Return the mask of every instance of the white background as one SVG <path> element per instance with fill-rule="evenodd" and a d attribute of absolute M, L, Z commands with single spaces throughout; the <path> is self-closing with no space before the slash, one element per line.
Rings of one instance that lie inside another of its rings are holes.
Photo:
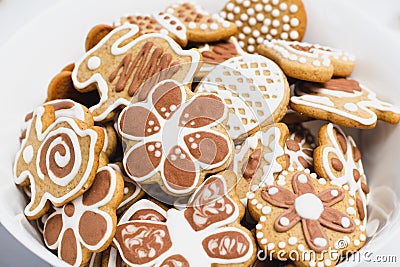
<path fill-rule="evenodd" d="M 21 27 L 27 23 L 36 16 L 46 9 L 57 3 L 60 0 L 37 0 L 33 1 L 25 0 L 0 0 L 0 47 Z M 385 26 L 400 38 L 400 1 L 396 0 L 383 0 L 379 1 L 373 0 L 351 0 L 355 7 L 366 13 L 372 18 Z M 20 244 L 0 225 L 0 267 L 23 266 L 49 266 L 30 252 Z M 393 248 L 382 250 L 389 255 L 397 252 L 397 258 L 400 262 L 400 253 L 394 245 Z M 386 264 L 383 266 L 394 266 L 398 264 Z M 371 38 L 374 38 L 372 31 Z M 141 0 L 131 0 L 136 2 Z"/>

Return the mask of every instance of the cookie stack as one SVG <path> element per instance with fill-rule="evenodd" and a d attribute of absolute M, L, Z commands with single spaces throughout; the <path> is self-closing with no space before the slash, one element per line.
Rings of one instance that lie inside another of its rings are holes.
<path fill-rule="evenodd" d="M 301 42 L 306 29 L 306 12 L 301 0 L 230 0 L 219 14 L 210 14 L 201 7 L 188 2 L 172 5 L 157 13 L 127 15 L 108 25 L 95 25 L 86 36 L 85 52 L 80 59 L 62 69 L 50 82 L 46 101 L 26 116 L 14 167 L 15 183 L 22 188 L 28 200 L 24 213 L 27 218 L 36 223 L 46 246 L 62 260 L 74 266 L 267 266 L 285 259 L 284 265 L 313 266 L 333 266 L 343 257 L 358 250 L 366 243 L 367 205 L 369 189 L 363 168 L 361 153 L 352 137 L 346 134 L 339 126 L 366 129 L 375 128 L 378 119 L 394 124 L 400 122 L 400 109 L 380 100 L 371 90 L 350 77 L 355 64 L 354 57 L 338 49 Z M 306 128 L 312 120 L 313 128 Z M 267 256 L 261 259 L 260 252 Z"/>

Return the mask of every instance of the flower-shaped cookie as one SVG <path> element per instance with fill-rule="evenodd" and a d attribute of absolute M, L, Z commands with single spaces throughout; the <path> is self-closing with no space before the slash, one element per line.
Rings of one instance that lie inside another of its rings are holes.
<path fill-rule="evenodd" d="M 133 24 L 125 24 L 116 28 L 109 33 L 77 62 L 72 74 L 73 83 L 78 91 L 83 92 L 97 89 L 101 97 L 100 102 L 90 108 L 95 121 L 108 121 L 113 119 L 116 110 L 122 106 L 126 106 L 133 102 L 143 101 L 147 98 L 149 90 L 158 82 L 170 78 L 187 84 L 191 82 L 201 57 L 197 51 L 191 50 L 184 50 L 172 39 L 166 35 L 154 33 L 139 36 L 139 28 Z"/>
<path fill-rule="evenodd" d="M 64 261 L 74 266 L 84 266 L 90 259 L 92 252 L 101 252 L 109 246 L 115 233 L 116 221 L 116 209 L 122 199 L 123 183 L 122 177 L 108 165 L 100 168 L 96 175 L 95 181 L 90 189 L 81 196 L 68 203 L 61 208 L 56 208 L 55 212 L 50 215 L 45 224 L 43 234 L 46 245 L 51 249 L 58 251 L 58 257 Z"/>
<path fill-rule="evenodd" d="M 360 249 L 366 238 L 364 228 L 360 224 L 359 215 L 349 203 L 355 199 L 347 191 L 331 183 L 323 178 L 317 179 L 317 175 L 306 169 L 296 171 L 292 168 L 288 171 L 282 171 L 283 178 L 280 182 L 276 181 L 273 185 L 266 185 L 255 192 L 248 194 L 248 203 L 249 211 L 258 222 L 256 226 L 256 234 L 259 245 L 264 251 L 268 251 L 272 257 L 288 257 L 296 249 L 299 256 L 296 260 L 300 265 L 311 266 L 315 264 L 319 266 L 330 266 L 333 262 L 338 260 L 341 252 Z M 309 253 L 311 249 L 315 253 L 306 259 L 303 252 Z M 338 253 L 333 256 L 326 251 L 333 250 Z M 277 254 L 278 250 L 285 253 Z"/>
<path fill-rule="evenodd" d="M 179 195 L 191 193 L 198 184 L 202 182 L 207 172 L 215 172 L 226 168 L 229 163 L 232 152 L 231 141 L 223 127 L 219 125 L 226 117 L 226 107 L 218 96 L 211 94 L 194 94 L 187 88 L 172 80 L 166 80 L 156 85 L 149 94 L 147 102 L 137 103 L 125 108 L 121 113 L 118 120 L 118 128 L 126 145 L 123 164 L 128 175 L 135 181 L 150 184 L 158 183 L 165 192 Z"/>
<path fill-rule="evenodd" d="M 375 128 L 378 119 L 393 124 L 400 122 L 400 108 L 379 100 L 374 92 L 363 86 L 354 80 L 339 78 L 335 78 L 323 83 L 297 82 L 294 86 L 295 96 L 291 96 L 290 103 L 291 107 L 298 112 L 306 115 L 310 117 L 325 120 L 344 126 L 358 128 Z"/>
<path fill-rule="evenodd" d="M 104 134 L 101 128 L 93 126 L 93 119 L 85 119 L 90 116 L 78 103 L 67 100 L 49 102 L 36 109 L 28 120 L 26 134 L 22 142 L 20 150 L 17 154 L 14 167 L 15 183 L 21 186 L 30 185 L 31 191 L 30 202 L 25 209 L 25 214 L 30 220 L 37 219 L 46 213 L 50 206 L 50 202 L 55 206 L 59 207 L 85 192 L 93 182 L 99 163 L 99 159 L 104 140 Z M 73 107 L 68 105 L 74 103 Z"/>
<path fill-rule="evenodd" d="M 331 179 L 331 183 L 343 187 L 349 188 L 350 194 L 356 198 L 356 207 L 364 226 L 366 223 L 367 211 L 366 207 L 367 201 L 367 195 L 370 190 L 367 184 L 366 175 L 365 175 L 361 158 L 361 153 L 351 136 L 346 136 L 345 134 L 339 127 L 329 123 L 320 128 L 319 135 L 319 145 L 315 150 L 314 156 L 315 166 L 315 170 L 321 177 L 325 177 Z"/>
<path fill-rule="evenodd" d="M 114 242 L 121 256 L 126 263 L 132 266 L 167 266 L 173 262 L 179 263 L 179 266 L 210 266 L 214 264 L 239 264 L 235 266 L 247 266 L 255 259 L 255 246 L 250 234 L 247 230 L 238 223 L 240 219 L 240 213 L 238 205 L 232 197 L 228 195 L 227 185 L 224 177 L 227 173 L 216 175 L 209 178 L 197 189 L 189 202 L 188 207 L 182 210 L 172 209 L 165 211 L 152 202 L 143 200 L 134 204 L 129 210 L 127 215 L 122 218 L 118 224 Z M 234 173 L 228 173 L 234 178 Z M 150 218 L 143 220 L 144 216 Z"/>

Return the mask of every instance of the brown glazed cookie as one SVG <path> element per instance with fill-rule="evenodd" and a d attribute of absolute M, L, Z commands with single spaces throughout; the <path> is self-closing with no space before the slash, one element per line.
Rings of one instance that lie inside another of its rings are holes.
<path fill-rule="evenodd" d="M 150 201 L 142 200 L 134 204 L 121 219 L 118 224 L 116 233 L 113 242 L 117 248 L 123 260 L 130 266 L 146 265 L 165 266 L 173 266 L 173 262 L 180 266 L 233 266 L 242 267 L 249 266 L 256 258 L 256 247 L 251 233 L 240 224 L 240 220 L 243 216 L 244 209 L 235 193 L 234 186 L 236 179 L 234 172 L 227 171 L 209 177 L 194 193 L 188 203 L 187 207 L 181 210 L 171 209 L 166 211 Z"/>
<path fill-rule="evenodd" d="M 75 89 L 71 76 L 72 72 L 74 68 L 74 64 L 69 64 L 62 69 L 57 75 L 53 77 L 48 86 L 46 102 L 59 99 L 70 99 L 79 103 L 87 107 L 90 107 L 96 104 L 100 99 L 99 95 L 97 91 L 93 91 L 85 93 L 81 93 Z"/>
<path fill-rule="evenodd" d="M 339 126 L 329 123 L 320 128 L 318 138 L 319 146 L 315 149 L 314 156 L 315 171 L 322 177 L 325 177 L 331 180 L 331 183 L 342 187 L 349 191 L 350 195 L 354 197 L 355 201 L 351 202 L 352 206 L 354 206 L 353 210 L 357 210 L 358 214 L 360 214 L 361 225 L 366 226 L 367 218 L 367 204 L 369 189 L 361 158 L 361 153 L 351 136 L 346 136 Z"/>
<path fill-rule="evenodd" d="M 31 185 L 31 195 L 30 202 L 25 209 L 25 214 L 28 219 L 37 219 L 47 212 L 50 206 L 50 202 L 57 207 L 61 206 L 85 192 L 93 182 L 99 163 L 100 155 L 104 142 L 104 134 L 100 127 L 93 126 L 93 120 L 81 120 L 90 114 L 80 112 L 88 109 L 76 103 L 68 109 L 65 104 L 75 103 L 70 100 L 61 100 L 62 105 L 46 104 L 36 109 L 31 115 L 27 128 L 26 135 L 16 156 L 14 168 L 15 183 L 21 186 Z M 76 108 L 78 105 L 82 109 Z"/>
<path fill-rule="evenodd" d="M 137 25 L 139 28 L 141 35 L 151 33 L 161 33 L 167 35 L 173 39 L 183 47 L 187 45 L 188 40 L 186 26 L 177 18 L 171 14 L 169 14 L 162 12 L 151 14 L 139 14 L 122 17 L 121 16 L 120 20 L 115 24 L 119 26 L 125 23 L 129 23 Z"/>
<path fill-rule="evenodd" d="M 313 153 L 316 146 L 315 142 L 314 137 L 307 128 L 303 127 L 301 124 L 296 124 L 292 125 L 289 125 L 290 134 L 286 141 L 284 150 L 285 152 L 287 166 L 286 170 L 290 167 L 297 169 L 302 167 L 303 168 L 313 169 Z"/>
<path fill-rule="evenodd" d="M 298 41 L 302 39 L 306 29 L 307 19 L 305 9 L 301 0 L 249 0 L 230 0 L 225 6 L 220 14 L 224 18 L 236 24 L 238 28 L 238 32 L 235 36 L 238 38 L 239 44 L 244 50 L 251 53 L 255 52 L 258 44 L 262 44 L 265 40 L 280 39 Z"/>
<path fill-rule="evenodd" d="M 197 42 L 202 43 L 213 42 L 221 40 L 227 39 L 237 33 L 237 28 L 235 24 L 225 20 L 217 14 L 210 14 L 201 7 L 188 2 L 185 2 L 180 4 L 175 4 L 170 6 L 166 9 L 166 13 L 173 15 L 179 19 L 186 27 L 187 39 L 192 42 Z"/>
<path fill-rule="evenodd" d="M 114 235 L 117 223 L 116 210 L 121 201 L 123 192 L 123 180 L 121 176 L 109 166 L 99 168 L 97 172 L 95 180 L 92 186 L 84 194 L 61 207 L 56 209 L 48 218 L 45 224 L 43 234 L 46 246 L 53 250 L 57 250 L 58 257 L 69 264 L 75 266 L 85 266 L 90 260 L 93 252 L 100 252 L 106 249 L 110 244 Z"/>
<path fill-rule="evenodd" d="M 154 86 L 150 91 L 147 101 L 133 104 L 127 107 L 121 112 L 118 122 L 118 131 L 122 136 L 125 147 L 123 163 L 128 176 L 138 183 L 147 184 L 159 184 L 162 190 L 169 194 L 177 196 L 187 195 L 193 192 L 198 185 L 205 179 L 205 175 L 223 170 L 228 166 L 232 156 L 232 142 L 222 124 L 226 117 L 227 112 L 226 107 L 219 97 L 212 93 L 195 94 L 186 87 L 172 80 L 166 80 Z"/>
<path fill-rule="evenodd" d="M 354 56 L 340 50 L 324 46 L 302 42 L 279 40 L 272 40 L 270 41 L 266 41 L 258 46 L 257 51 L 258 53 L 275 61 L 288 76 L 302 80 L 316 82 L 325 82 L 330 80 L 334 76 L 346 77 L 351 75 L 355 64 L 355 60 Z"/>
<path fill-rule="evenodd" d="M 341 255 L 346 255 L 346 251 L 356 251 L 362 247 L 366 239 L 365 227 L 360 224 L 360 215 L 351 205 L 355 200 L 348 190 L 333 184 L 333 180 L 321 178 L 317 179 L 317 175 L 306 169 L 300 171 L 291 169 L 291 171 L 283 171 L 280 175 L 284 178 L 280 181 L 275 181 L 273 185 L 265 185 L 255 192 L 248 193 L 248 207 L 251 214 L 258 222 L 256 226 L 256 238 L 261 249 L 269 256 L 274 258 L 294 260 L 296 266 L 334 266 L 339 259 Z"/>
<path fill-rule="evenodd" d="M 324 83 L 297 82 L 294 86 L 294 90 L 295 96 L 292 96 L 290 102 L 291 107 L 298 112 L 317 119 L 327 120 L 340 125 L 350 127 L 366 129 L 375 128 L 378 119 L 389 123 L 396 124 L 400 121 L 400 108 L 388 103 L 382 101 L 377 98 L 375 93 L 356 81 L 351 79 L 336 78 Z"/>
<path fill-rule="evenodd" d="M 193 50 L 189 51 L 182 50 L 180 46 L 168 36 L 156 33 L 139 36 L 139 28 L 132 24 L 125 24 L 116 28 L 105 37 L 92 49 L 83 56 L 77 63 L 72 74 L 72 79 L 77 90 L 82 92 L 94 89 L 88 85 L 95 85 L 101 96 L 100 102 L 90 108 L 95 121 L 107 121 L 112 120 L 117 110 L 129 104 L 145 100 L 149 91 L 157 82 L 171 78 L 189 85 L 198 66 L 201 56 L 198 52 Z"/>
<path fill-rule="evenodd" d="M 270 126 L 262 128 L 254 134 L 250 136 L 240 145 L 236 145 L 234 158 L 231 167 L 238 177 L 238 181 L 236 186 L 237 194 L 242 201 L 246 201 L 246 194 L 251 191 L 255 191 L 259 186 L 262 183 L 272 184 L 275 178 L 286 166 L 286 160 L 284 152 L 285 141 L 288 137 L 289 131 L 286 125 L 282 123 L 277 123 Z"/>

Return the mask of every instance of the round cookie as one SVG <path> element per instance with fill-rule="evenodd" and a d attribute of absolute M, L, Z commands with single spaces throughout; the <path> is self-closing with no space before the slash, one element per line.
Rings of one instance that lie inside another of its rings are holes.
<path fill-rule="evenodd" d="M 170 6 L 166 9 L 166 13 L 173 15 L 179 19 L 186 27 L 187 39 L 191 42 L 197 42 L 201 43 L 214 42 L 222 40 L 227 39 L 237 33 L 237 28 L 235 24 L 225 20 L 217 14 L 210 14 L 204 10 L 201 6 L 193 4 L 189 2 L 185 2 L 180 4 L 174 4 Z"/>
<path fill-rule="evenodd" d="M 247 136 L 259 130 L 260 128 L 281 120 L 285 115 L 290 95 L 290 90 L 285 76 L 277 65 L 272 61 L 262 56 L 246 54 L 233 58 L 224 62 L 213 69 L 201 82 L 194 92 L 200 92 L 214 93 L 223 99 L 228 108 L 228 120 L 225 124 L 229 134 L 236 144 L 240 144 Z"/>
<path fill-rule="evenodd" d="M 57 250 L 57 254 L 60 259 L 73 266 L 85 266 L 90 260 L 93 252 L 100 252 L 106 249 L 110 244 L 114 235 L 117 223 L 116 210 L 121 201 L 123 193 L 123 180 L 121 176 L 109 166 L 99 168 L 97 172 L 95 180 L 92 186 L 81 196 L 64 205 L 62 208 L 56 208 L 55 212 L 50 215 L 45 224 L 43 234 L 46 246 L 53 250 Z"/>
<path fill-rule="evenodd" d="M 346 136 L 344 132 L 337 126 L 330 123 L 321 127 L 319 131 L 318 138 L 319 146 L 315 149 L 314 156 L 314 162 L 315 170 L 321 177 L 325 177 L 331 180 L 331 183 L 346 188 L 355 199 L 355 203 L 353 204 L 357 210 L 363 225 L 366 227 L 368 194 L 370 190 L 367 184 L 366 175 L 365 175 L 361 158 L 361 153 L 351 136 Z"/>
<path fill-rule="evenodd" d="M 192 196 L 186 208 L 181 210 L 171 209 L 165 211 L 155 204 L 146 200 L 142 200 L 134 204 L 134 209 L 128 209 L 134 213 L 125 215 L 119 221 L 113 243 L 117 248 L 123 260 L 130 266 L 146 266 L 150 265 L 161 266 L 168 266 L 174 263 L 179 266 L 232 266 L 249 266 L 256 258 L 256 247 L 250 232 L 240 225 L 240 220 L 243 215 L 243 207 L 239 208 L 240 202 L 235 194 L 235 190 L 227 191 L 234 185 L 236 178 L 234 173 L 227 171 L 210 177 L 200 186 Z M 142 245 L 134 241 L 138 238 L 144 241 Z M 151 236 L 155 238 L 141 239 L 141 236 Z M 143 217 L 151 218 L 144 221 Z M 150 220 L 156 216 L 156 220 Z"/>
<path fill-rule="evenodd" d="M 306 29 L 307 19 L 305 9 L 301 0 L 239 0 L 230 0 L 220 13 L 222 17 L 236 24 L 238 28 L 237 38 L 241 47 L 246 51 L 252 53 L 256 51 L 257 45 L 262 43 L 266 40 L 279 39 L 297 41 L 302 39 Z"/>
<path fill-rule="evenodd" d="M 216 95 L 207 93 L 201 94 L 194 94 L 186 87 L 172 80 L 166 80 L 154 86 L 150 91 L 147 101 L 133 104 L 125 108 L 121 113 L 118 120 L 118 131 L 121 135 L 125 144 L 123 163 L 126 172 L 134 181 L 144 184 L 158 184 L 167 194 L 180 195 L 190 194 L 204 179 L 206 174 L 221 171 L 227 167 L 232 157 L 232 142 L 227 133 L 221 124 L 226 118 L 227 110 L 221 99 Z"/>
<path fill-rule="evenodd" d="M 190 84 L 198 66 L 201 56 L 198 52 L 193 50 L 189 51 L 182 50 L 180 46 L 168 36 L 156 33 L 139 36 L 139 28 L 132 24 L 125 24 L 112 31 L 78 61 L 72 73 L 72 78 L 74 85 L 78 91 L 82 92 L 93 89 L 91 85 L 95 84 L 101 97 L 99 102 L 90 108 L 96 122 L 112 120 L 117 110 L 121 107 L 146 99 L 149 91 L 157 82 L 171 78 L 186 84 Z"/>
<path fill-rule="evenodd" d="M 241 145 L 236 145 L 234 157 L 231 166 L 232 170 L 236 173 L 238 180 L 236 187 L 237 193 L 240 199 L 247 204 L 246 195 L 248 192 L 256 190 L 261 183 L 272 184 L 275 178 L 286 166 L 286 160 L 284 150 L 285 141 L 288 137 L 289 131 L 286 125 L 282 123 L 277 123 L 271 126 L 263 128 L 247 138 Z"/>
<path fill-rule="evenodd" d="M 27 218 L 31 220 L 41 217 L 50 208 L 50 202 L 57 207 L 61 206 L 85 192 L 93 182 L 99 163 L 100 155 L 104 142 L 104 134 L 101 129 L 93 125 L 93 119 L 84 121 L 71 117 L 71 113 L 75 116 L 79 116 L 74 112 L 85 110 L 81 105 L 82 109 L 60 109 L 58 115 L 53 104 L 46 104 L 34 110 L 27 128 L 26 135 L 16 156 L 14 167 L 15 184 L 22 186 L 31 185 L 31 199 L 24 212 Z M 85 119 L 88 113 L 77 114 Z M 62 100 L 68 103 L 73 102 Z"/>
<path fill-rule="evenodd" d="M 256 235 L 259 246 L 270 256 L 295 260 L 296 266 L 332 266 L 348 251 L 355 251 L 361 248 L 366 241 L 365 225 L 360 224 L 360 216 L 350 203 L 355 200 L 348 190 L 335 185 L 323 178 L 318 179 L 316 173 L 310 173 L 309 169 L 299 170 L 290 169 L 282 172 L 283 179 L 279 184 L 276 180 L 273 185 L 266 185 L 255 192 L 248 194 L 248 207 L 252 216 L 259 222 L 256 226 Z M 326 252 L 333 251 L 333 253 Z"/>
<path fill-rule="evenodd" d="M 295 96 L 291 96 L 290 103 L 291 107 L 298 112 L 317 119 L 327 120 L 340 125 L 350 127 L 366 129 L 375 128 L 378 119 L 389 123 L 396 124 L 400 121 L 400 108 L 386 102 L 379 100 L 374 92 L 370 90 L 356 81 L 351 79 L 336 78 L 324 83 L 319 83 L 297 82 L 294 86 L 294 90 Z"/>
<path fill-rule="evenodd" d="M 309 169 L 313 169 L 313 153 L 316 146 L 314 139 L 314 137 L 307 128 L 304 127 L 300 124 L 289 125 L 290 134 L 286 141 L 284 149 L 287 163 L 286 169 L 292 167 L 295 169 L 302 168 Z"/>
<path fill-rule="evenodd" d="M 324 46 L 302 42 L 278 40 L 272 40 L 270 41 L 266 41 L 258 46 L 257 51 L 258 53 L 275 61 L 282 69 L 286 75 L 302 80 L 316 82 L 325 82 L 330 80 L 332 76 L 345 77 L 350 76 L 353 70 L 355 64 L 355 60 L 354 56 L 340 50 Z"/>
<path fill-rule="evenodd" d="M 59 73 L 55 75 L 48 85 L 46 102 L 61 99 L 69 99 L 79 103 L 87 107 L 90 107 L 94 105 L 98 102 L 100 98 L 98 92 L 94 91 L 83 93 L 80 92 L 75 89 L 71 76 L 74 68 L 74 64 L 69 64 L 62 69 Z"/>

